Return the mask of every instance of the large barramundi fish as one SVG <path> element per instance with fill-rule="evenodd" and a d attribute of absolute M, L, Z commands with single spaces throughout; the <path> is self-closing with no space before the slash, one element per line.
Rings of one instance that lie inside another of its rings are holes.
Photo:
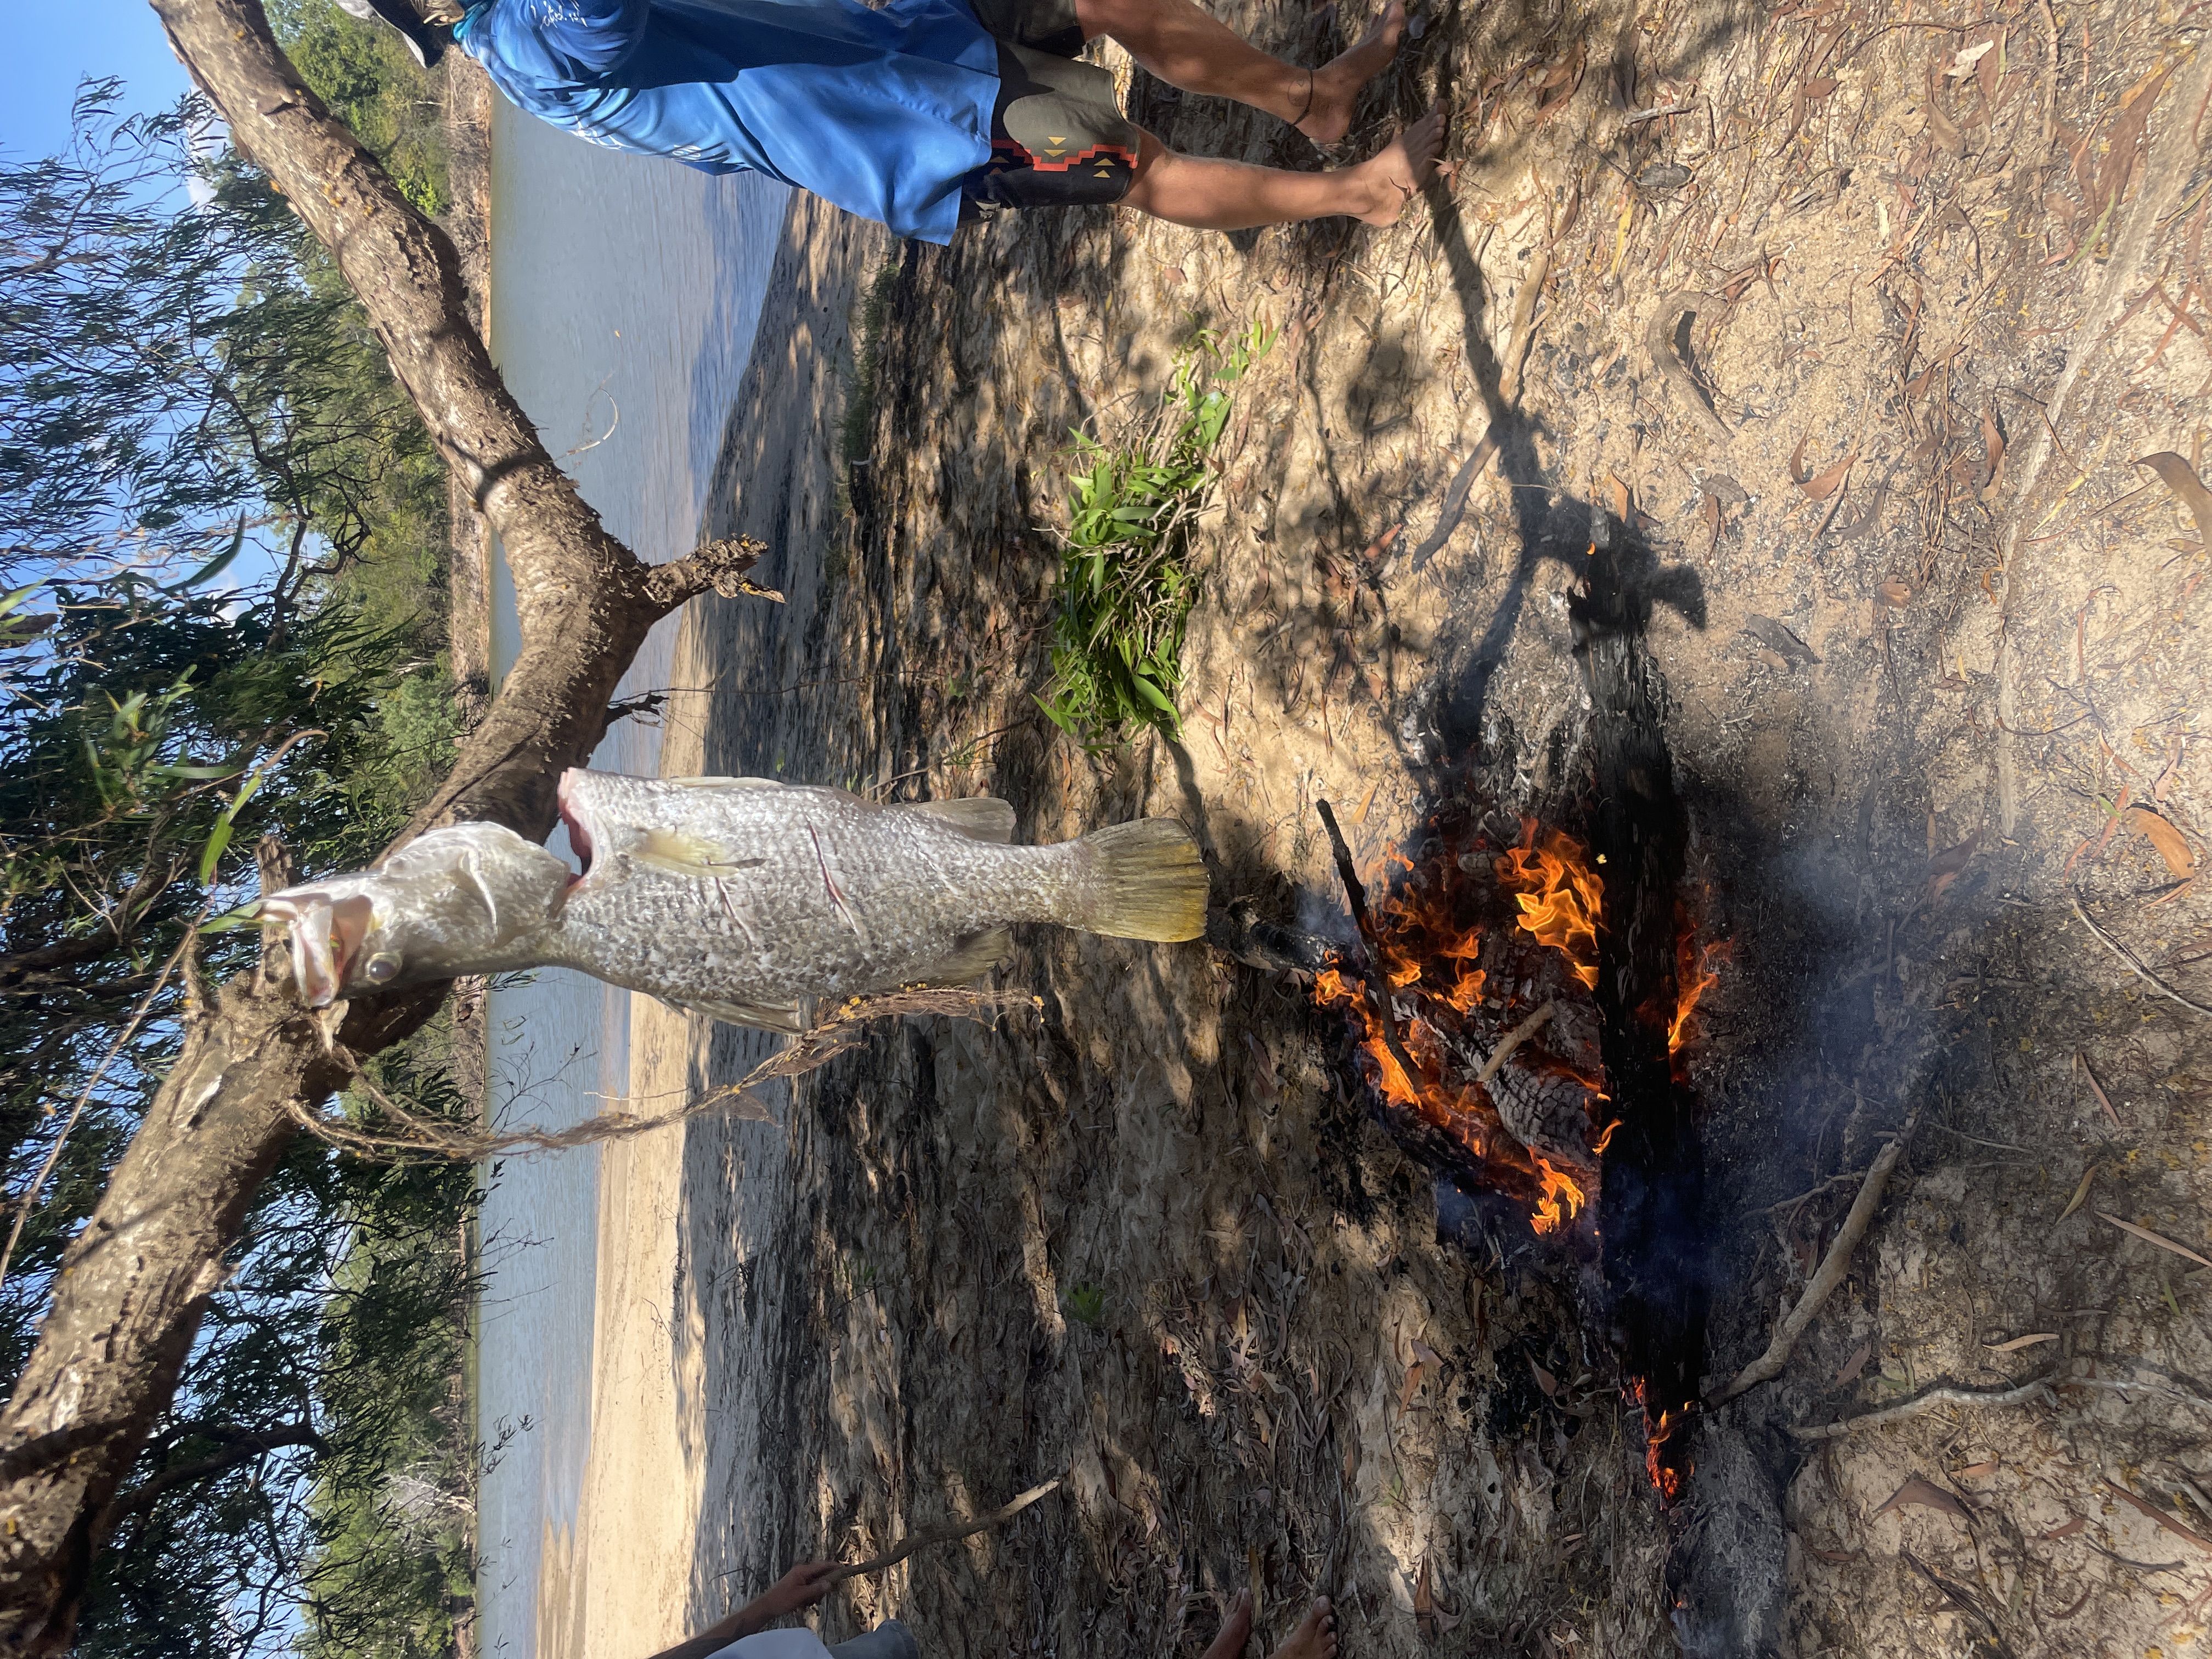
<path fill-rule="evenodd" d="M 877 805 L 836 789 L 738 778 L 653 779 L 570 769 L 560 785 L 561 811 L 584 872 L 500 824 L 467 822 L 426 831 L 373 870 L 293 886 L 267 898 L 263 915 L 286 927 L 299 994 L 311 1006 L 417 982 L 549 966 L 567 967 L 730 1023 L 776 1030 L 805 1030 L 812 1002 L 923 984 L 963 984 L 981 977 L 1011 951 L 1010 924 L 1040 921 L 1104 935 L 1155 941 L 1189 940 L 1203 932 L 1209 882 L 1193 837 L 1174 821 L 1144 819 L 1049 846 L 1011 846 L 1014 811 L 996 799 Z"/>

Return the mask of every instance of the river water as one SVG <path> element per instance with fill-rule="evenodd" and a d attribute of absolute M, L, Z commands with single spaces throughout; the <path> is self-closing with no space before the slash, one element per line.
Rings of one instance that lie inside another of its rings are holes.
<path fill-rule="evenodd" d="M 712 179 L 676 164 L 600 149 L 496 103 L 493 119 L 490 349 L 510 388 L 611 532 L 652 562 L 679 556 L 693 545 L 727 414 L 744 369 L 789 191 L 750 174 Z M 489 1280 L 480 1307 L 477 1402 L 481 1433 L 504 1447 L 481 1486 L 478 1637 L 485 1653 L 527 1659 L 540 1647 L 535 1623 L 542 1539 L 574 1528 L 590 1438 L 599 1154 L 587 1148 L 507 1159 L 499 1167 L 481 1218 Z M 589 1115 L 627 1085 L 627 996 L 573 973 L 550 971 L 490 998 L 491 1109 L 511 1121 L 562 1126 Z M 650 774 L 659 770 L 659 730 L 629 720 L 617 726 L 592 759 L 599 769 Z M 623 683 L 625 694 L 666 684 L 677 622 L 663 622 Z M 495 572 L 494 659 L 502 670 L 516 651 L 512 592 L 502 568 Z"/>

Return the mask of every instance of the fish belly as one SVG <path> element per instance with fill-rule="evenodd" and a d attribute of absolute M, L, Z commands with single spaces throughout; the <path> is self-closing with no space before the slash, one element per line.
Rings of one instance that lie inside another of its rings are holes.
<path fill-rule="evenodd" d="M 973 979 L 1006 947 L 995 936 L 1010 922 L 1057 920 L 1079 877 L 1072 843 L 1039 848 L 983 842 L 926 812 L 875 805 L 837 791 L 802 787 L 637 789 L 655 781 L 623 780 L 620 821 L 611 803 L 592 829 L 602 849 L 587 877 L 571 892 L 560 924 L 564 960 L 600 978 L 679 1004 L 785 1007 L 915 984 Z"/>

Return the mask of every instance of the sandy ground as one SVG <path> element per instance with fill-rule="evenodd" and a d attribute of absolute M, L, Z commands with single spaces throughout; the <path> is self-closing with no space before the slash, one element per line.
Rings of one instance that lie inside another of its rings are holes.
<path fill-rule="evenodd" d="M 566 1597 L 580 1652 L 643 1651 L 814 1553 L 860 1553 L 1061 1473 L 1068 1486 L 1005 1530 L 853 1583 L 818 1615 L 831 1639 L 896 1611 L 940 1655 L 1194 1653 L 1241 1586 L 1275 1639 L 1317 1588 L 1337 1596 L 1351 1653 L 2187 1653 L 2202 1638 L 2210 1534 L 2204 1268 L 2105 1217 L 2206 1254 L 2208 1026 L 2083 927 L 2075 906 L 2198 1004 L 2208 923 L 2192 871 L 2206 822 L 2200 526 L 2133 459 L 2196 447 L 2209 354 L 2185 290 L 2202 276 L 2201 20 L 2119 0 L 2077 10 L 1893 14 L 1881 7 L 1438 13 L 1364 107 L 1354 155 L 1441 94 L 1458 112 L 1459 178 L 1384 232 L 1340 225 L 1212 237 L 1108 212 L 1017 218 L 923 250 L 800 204 L 707 533 L 758 533 L 786 605 L 708 602 L 691 619 L 668 718 L 670 769 L 781 775 L 909 798 L 999 793 L 1036 840 L 1155 812 L 1189 823 L 1232 896 L 1290 925 L 1346 929 L 1313 802 L 1336 801 L 1372 884 L 1448 795 L 1576 827 L 1589 812 L 1590 711 L 1574 647 L 1585 546 L 1601 533 L 1636 547 L 1693 858 L 1684 898 L 1699 936 L 1733 945 L 1689 1056 L 1705 1121 L 1715 1382 L 1755 1354 L 1820 1258 L 1882 1136 L 1916 1125 L 1887 1208 L 1783 1379 L 1703 1422 L 1686 1502 L 1662 1511 L 1590 1292 L 1587 1239 L 1444 1238 L 1460 1212 L 1372 1113 L 1341 1025 L 1296 981 L 1209 951 L 1033 933 L 1002 976 L 1042 999 L 1036 1018 L 890 1030 L 775 1103 L 777 1124 L 702 1122 L 611 1163 L 602 1237 L 600 1427 Z M 1039 719 L 1066 431 L 1112 427 L 1155 394 L 1179 341 L 1263 316 L 1284 334 L 1238 394 L 1176 744 L 1149 737 L 1091 760 Z M 1313 166 L 1312 149 L 1264 118 L 1173 93 L 1122 66 L 1132 112 L 1182 148 Z M 734 1075 L 753 1042 L 640 1012 L 635 1092 L 657 1096 Z M 839 458 L 857 295 L 896 261 L 860 465 Z M 1793 1432 L 1946 1385 L 2000 1390 L 2046 1376 L 2061 1387 L 1808 1440 Z M 1233 8 L 1231 21 L 1302 58 L 1364 18 Z M 1716 392 L 1724 447 L 1652 360 L 1653 322 Z"/>

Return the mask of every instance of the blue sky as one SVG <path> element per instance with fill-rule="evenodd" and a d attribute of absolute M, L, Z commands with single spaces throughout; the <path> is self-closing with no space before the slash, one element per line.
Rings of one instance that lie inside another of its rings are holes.
<path fill-rule="evenodd" d="M 8 47 L 0 56 L 0 149 L 17 161 L 59 151 L 68 143 L 70 108 L 79 82 L 88 76 L 115 75 L 125 81 L 125 107 L 136 112 L 168 106 L 190 88 L 189 78 L 173 56 L 157 18 L 144 0 L 30 0 L 10 7 Z"/>

